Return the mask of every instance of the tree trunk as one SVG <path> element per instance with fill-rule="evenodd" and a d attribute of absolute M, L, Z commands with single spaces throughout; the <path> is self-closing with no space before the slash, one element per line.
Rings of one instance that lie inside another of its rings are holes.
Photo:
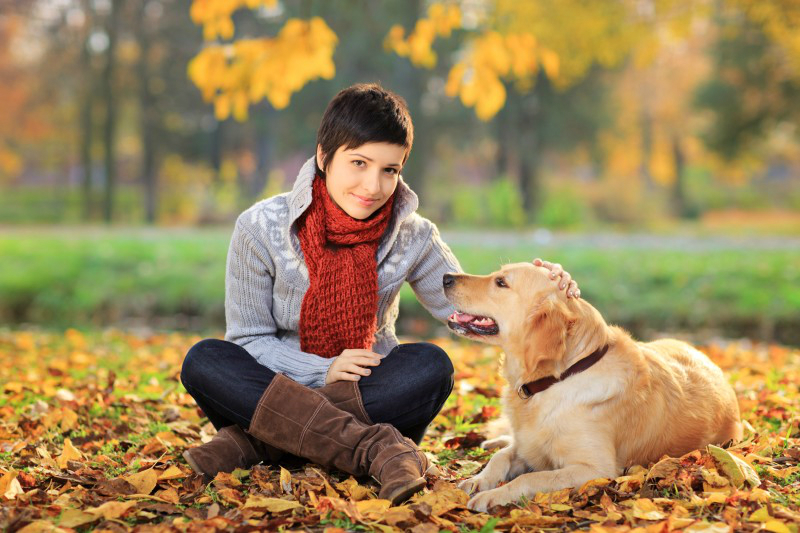
<path fill-rule="evenodd" d="M 81 118 L 80 127 L 81 135 L 80 142 L 80 158 L 82 169 L 82 197 L 83 217 L 84 221 L 90 221 L 93 215 L 92 186 L 92 156 L 91 152 L 93 131 L 93 103 L 95 99 L 94 91 L 95 87 L 91 53 L 89 46 L 89 38 L 91 34 L 93 21 L 92 16 L 92 9 L 89 0 L 83 0 L 82 8 L 86 16 L 86 31 L 82 43 L 81 61 L 80 65 L 83 75 L 83 82 L 80 114 Z"/>
<path fill-rule="evenodd" d="M 672 189 L 672 203 L 675 216 L 686 218 L 690 215 L 686 202 L 685 187 L 685 156 L 678 135 L 672 136 L 672 142 L 675 171 L 675 177 Z"/>
<path fill-rule="evenodd" d="M 274 121 L 277 120 L 277 111 L 268 103 L 264 103 L 258 112 L 259 118 L 256 128 L 256 150 L 257 162 L 255 175 L 251 181 L 250 196 L 251 201 L 263 192 L 267 182 L 270 165 L 274 157 L 275 147 L 275 143 L 273 139 Z"/>
<path fill-rule="evenodd" d="M 149 87 L 150 73 L 148 65 L 148 59 L 151 42 L 146 26 L 145 2 L 141 2 L 139 10 L 136 31 L 136 37 L 139 44 L 140 54 L 137 70 L 139 80 L 140 102 L 140 131 L 142 147 L 141 177 L 144 193 L 145 221 L 149 224 L 155 223 L 157 207 L 157 178 L 155 170 L 156 160 L 154 137 L 155 116 L 154 99 Z"/>
<path fill-rule="evenodd" d="M 540 183 L 539 170 L 541 154 L 540 125 L 540 111 L 539 82 L 536 88 L 520 99 L 520 111 L 517 118 L 518 122 L 518 151 L 520 158 L 520 182 L 523 204 L 527 220 L 531 221 L 535 220 L 540 201 Z"/>
<path fill-rule="evenodd" d="M 113 203 L 116 175 L 114 142 L 115 138 L 116 114 L 114 90 L 115 54 L 116 50 L 118 23 L 123 0 L 111 0 L 111 7 L 107 22 L 108 47 L 106 57 L 106 62 L 102 80 L 106 107 L 104 134 L 104 142 L 105 156 L 104 160 L 105 174 L 104 219 L 106 223 L 111 223 L 113 218 Z"/>
<path fill-rule="evenodd" d="M 640 123 L 642 134 L 640 176 L 645 185 L 645 189 L 649 192 L 653 192 L 654 185 L 650 169 L 650 162 L 652 155 L 652 143 L 653 121 L 649 109 L 643 108 L 640 114 Z M 643 105 L 647 105 L 646 100 Z"/>

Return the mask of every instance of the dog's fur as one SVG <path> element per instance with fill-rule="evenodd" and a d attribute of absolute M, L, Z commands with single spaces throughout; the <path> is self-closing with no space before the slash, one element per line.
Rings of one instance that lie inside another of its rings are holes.
<path fill-rule="evenodd" d="M 509 385 L 503 395 L 504 413 L 511 428 L 512 436 L 494 440 L 490 445 L 509 444 L 494 455 L 479 475 L 461 482 L 460 487 L 472 495 L 468 507 L 482 511 L 543 492 L 578 486 L 594 478 L 617 478 L 627 466 L 659 460 L 663 455 L 678 456 L 711 443 L 720 444 L 743 437 L 736 395 L 718 366 L 689 344 L 671 338 L 645 343 L 634 341 L 624 329 L 607 325 L 597 310 L 583 299 L 569 299 L 550 277 L 548 269 L 528 263 L 514 263 L 486 276 L 453 274 L 449 284 L 445 275 L 445 294 L 459 312 L 493 319 L 497 326 L 496 334 L 475 334 L 459 324 L 455 313 L 451 318 L 451 329 L 468 338 L 500 346 L 505 353 L 502 372 Z M 547 376 L 560 376 L 567 368 L 606 344 L 610 346 L 604 357 L 594 365 L 525 400 L 518 396 L 519 385 Z M 510 483 L 495 488 L 502 480 Z"/>

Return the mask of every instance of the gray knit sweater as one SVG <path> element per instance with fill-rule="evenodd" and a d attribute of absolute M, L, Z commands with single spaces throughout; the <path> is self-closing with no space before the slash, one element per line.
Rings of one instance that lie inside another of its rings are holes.
<path fill-rule="evenodd" d="M 309 277 L 299 239 L 296 221 L 311 202 L 316 159 L 312 155 L 300 169 L 292 190 L 257 202 L 238 217 L 233 232 L 227 257 L 225 286 L 226 340 L 242 346 L 261 364 L 276 372 L 284 373 L 301 384 L 317 387 L 324 385 L 328 369 L 335 358 L 325 358 L 300 350 L 299 323 L 302 299 L 309 286 Z M 455 309 L 444 296 L 442 278 L 446 272 L 463 272 L 458 261 L 443 241 L 435 224 L 416 213 L 418 198 L 400 176 L 398 183 L 392 217 L 377 250 L 378 297 L 377 326 L 372 351 L 385 355 L 398 344 L 395 327 L 399 306 L 399 292 L 405 280 L 409 283 L 419 301 L 435 318 L 444 323 Z"/>

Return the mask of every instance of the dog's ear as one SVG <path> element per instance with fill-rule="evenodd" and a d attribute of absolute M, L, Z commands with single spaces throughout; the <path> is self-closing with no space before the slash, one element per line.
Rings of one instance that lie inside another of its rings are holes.
<path fill-rule="evenodd" d="M 525 360 L 526 373 L 529 377 L 534 374 L 549 373 L 553 368 L 560 367 L 559 363 L 565 356 L 567 333 L 574 323 L 576 318 L 567 307 L 565 303 L 553 298 L 545 297 L 527 318 Z"/>

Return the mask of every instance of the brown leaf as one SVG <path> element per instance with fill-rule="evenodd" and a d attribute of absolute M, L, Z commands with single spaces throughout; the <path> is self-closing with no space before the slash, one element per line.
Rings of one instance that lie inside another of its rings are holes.
<path fill-rule="evenodd" d="M 109 480 L 100 480 L 95 487 L 95 490 L 100 494 L 104 496 L 131 495 L 138 492 L 136 487 L 126 480 L 122 478 L 114 478 Z"/>

